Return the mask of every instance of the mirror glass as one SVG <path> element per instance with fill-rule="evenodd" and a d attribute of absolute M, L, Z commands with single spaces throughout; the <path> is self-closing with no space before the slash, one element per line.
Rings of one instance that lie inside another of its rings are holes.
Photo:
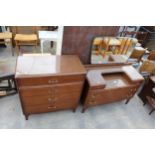
<path fill-rule="evenodd" d="M 112 37 L 104 36 L 106 37 L 99 36 L 101 37 L 94 37 L 92 43 L 91 48 L 91 52 L 90 63 L 93 64 L 97 64 L 114 63 L 124 63 L 128 62 L 128 60 L 133 50 L 138 42 L 136 38 L 126 37 Z"/>

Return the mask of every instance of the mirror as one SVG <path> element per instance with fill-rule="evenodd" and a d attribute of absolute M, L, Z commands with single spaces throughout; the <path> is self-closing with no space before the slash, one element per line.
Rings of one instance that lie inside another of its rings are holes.
<path fill-rule="evenodd" d="M 91 48 L 90 63 L 93 64 L 111 64 L 118 63 L 127 63 L 130 56 L 132 52 L 135 47 L 135 46 L 138 42 L 136 38 L 124 37 L 114 37 L 102 36 L 98 36 L 93 38 Z"/>

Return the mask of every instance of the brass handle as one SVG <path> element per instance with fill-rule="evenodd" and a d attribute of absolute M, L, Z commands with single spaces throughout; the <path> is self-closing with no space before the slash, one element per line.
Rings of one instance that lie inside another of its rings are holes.
<path fill-rule="evenodd" d="M 55 80 L 52 82 L 57 83 L 58 83 L 58 80 Z"/>
<path fill-rule="evenodd" d="M 53 103 L 57 101 L 57 98 L 52 98 L 54 99 L 48 98 L 48 101 Z"/>
<path fill-rule="evenodd" d="M 51 102 L 53 100 L 50 98 L 48 98 L 48 101 Z"/>
<path fill-rule="evenodd" d="M 48 106 L 48 109 L 53 109 L 54 108 L 55 110 L 56 106 Z"/>
<path fill-rule="evenodd" d="M 92 95 L 93 100 L 95 97 L 95 95 Z"/>
<path fill-rule="evenodd" d="M 53 82 L 50 80 L 48 80 L 48 83 L 51 84 Z"/>
<path fill-rule="evenodd" d="M 89 101 L 90 106 L 91 105 L 97 103 L 94 101 Z"/>
<path fill-rule="evenodd" d="M 48 83 L 57 83 L 59 81 L 57 80 L 48 80 Z"/>

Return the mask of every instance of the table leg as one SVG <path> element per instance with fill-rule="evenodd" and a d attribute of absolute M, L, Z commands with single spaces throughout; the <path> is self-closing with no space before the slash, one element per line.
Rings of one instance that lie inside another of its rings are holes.
<path fill-rule="evenodd" d="M 44 40 L 40 40 L 41 53 L 43 53 L 43 46 Z"/>
<path fill-rule="evenodd" d="M 12 43 L 12 39 L 10 39 L 10 47 L 12 52 L 12 56 L 14 56 L 14 52 Z"/>

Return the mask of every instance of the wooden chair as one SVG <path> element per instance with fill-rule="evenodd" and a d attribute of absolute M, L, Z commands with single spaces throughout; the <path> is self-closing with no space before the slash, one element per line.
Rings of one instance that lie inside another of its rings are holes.
<path fill-rule="evenodd" d="M 139 71 L 145 79 L 145 80 L 149 80 L 148 79 L 151 75 L 155 75 L 155 62 L 150 60 L 146 60 L 146 62 L 145 60 L 141 66 L 140 65 Z"/>
<path fill-rule="evenodd" d="M 0 33 L 0 40 L 3 40 L 1 41 L 0 42 L 0 44 L 6 44 L 10 43 L 12 52 L 12 55 L 14 55 L 14 53 L 12 47 L 12 33 L 10 32 L 6 32 L 8 31 Z M 9 40 L 9 41 L 8 42 L 8 40 Z"/>
<path fill-rule="evenodd" d="M 141 60 L 141 59 L 145 53 L 146 51 L 147 50 L 141 47 L 136 47 L 133 51 L 129 58 L 129 62 L 131 58 L 132 61 L 133 59 L 137 62 L 139 63 Z"/>
<path fill-rule="evenodd" d="M 103 47 L 105 48 L 105 52 L 108 53 L 117 54 L 117 53 L 119 50 L 121 45 L 121 41 L 118 39 L 114 37 L 105 37 L 103 40 Z"/>
<path fill-rule="evenodd" d="M 150 60 L 151 60 L 155 61 L 155 50 L 153 51 L 151 51 L 147 59 Z"/>
<path fill-rule="evenodd" d="M 36 28 L 35 27 L 32 27 L 32 29 L 31 29 L 31 33 L 30 32 L 26 32 L 23 34 L 23 32 L 21 33 L 19 31 L 20 31 L 20 28 L 22 29 L 22 28 L 24 28 L 24 27 L 16 27 L 16 34 L 14 39 L 15 40 L 15 44 L 18 51 L 18 55 L 20 51 L 20 46 L 22 46 L 22 45 L 31 45 L 37 47 L 37 43 L 38 43 L 38 38 L 36 33 Z M 30 27 L 25 27 L 25 31 L 28 31 L 28 29 L 30 29 Z"/>
<path fill-rule="evenodd" d="M 102 37 L 96 37 L 93 41 L 93 48 L 94 54 L 98 55 L 99 54 L 103 54 L 101 53 L 102 49 L 102 45 L 103 39 Z"/>
<path fill-rule="evenodd" d="M 148 35 L 148 32 L 144 32 L 140 31 L 136 32 L 138 31 L 124 31 L 120 33 L 123 34 L 121 35 L 125 37 L 129 37 L 133 38 L 133 37 L 137 38 L 139 43 L 143 46 L 144 46 Z"/>

